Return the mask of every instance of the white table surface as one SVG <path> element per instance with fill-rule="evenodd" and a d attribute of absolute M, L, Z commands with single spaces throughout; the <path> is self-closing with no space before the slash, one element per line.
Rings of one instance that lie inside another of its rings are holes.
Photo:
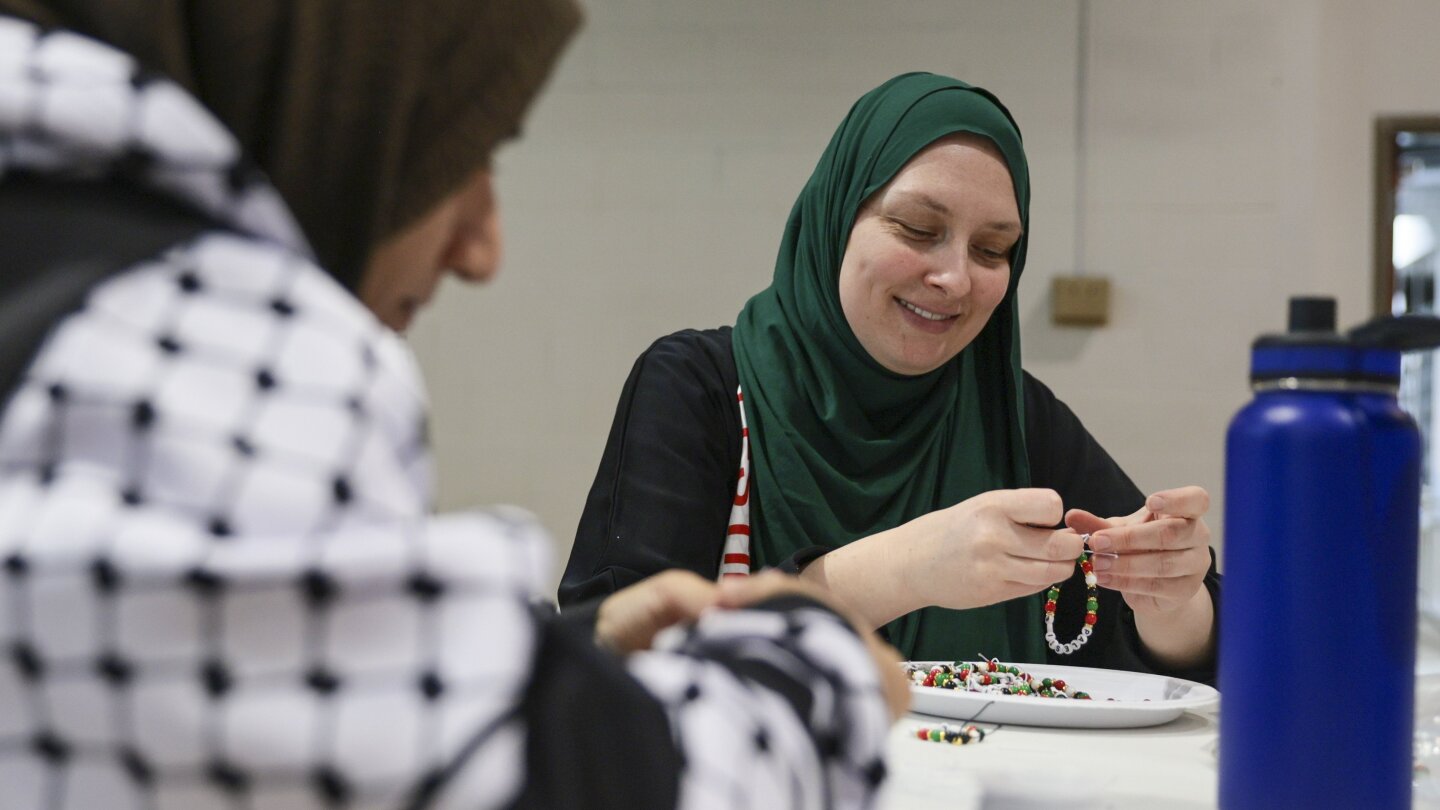
<path fill-rule="evenodd" d="M 990 732 L 982 743 L 957 746 L 918 740 L 916 729 L 954 721 L 911 713 L 892 729 L 887 749 L 890 775 L 879 806 L 885 810 L 912 810 L 939 805 L 947 810 L 1052 810 L 1056 807 L 1167 810 L 1216 807 L 1218 778 L 1216 757 L 1218 709 L 1187 713 L 1171 723 L 1150 728 L 1103 730 L 1057 729 L 976 723 Z M 1428 705 L 1440 706 L 1440 620 L 1421 622 L 1417 669 L 1420 689 L 1418 723 L 1425 725 Z M 1416 791 L 1416 807 L 1430 806 L 1439 787 Z"/>
<path fill-rule="evenodd" d="M 912 713 L 895 725 L 888 744 L 890 779 L 880 806 L 886 810 L 908 810 L 942 800 L 947 810 L 1006 808 L 1208 808 L 1216 806 L 1217 777 L 1215 753 L 1218 730 L 1214 710 L 1186 714 L 1166 725 L 1135 729 L 1057 729 L 976 723 L 988 732 L 983 742 L 960 746 L 923 741 L 916 737 L 916 729 L 951 721 Z"/>

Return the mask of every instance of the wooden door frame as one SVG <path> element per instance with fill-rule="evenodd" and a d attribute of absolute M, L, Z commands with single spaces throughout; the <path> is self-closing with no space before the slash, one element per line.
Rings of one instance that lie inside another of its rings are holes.
<path fill-rule="evenodd" d="M 1395 269 L 1393 265 L 1393 226 L 1398 167 L 1396 141 L 1397 134 L 1406 131 L 1440 132 L 1440 115 L 1392 115 L 1376 117 L 1374 130 L 1374 191 L 1372 256 L 1373 274 L 1373 310 L 1375 315 L 1390 315 L 1395 283 Z"/>

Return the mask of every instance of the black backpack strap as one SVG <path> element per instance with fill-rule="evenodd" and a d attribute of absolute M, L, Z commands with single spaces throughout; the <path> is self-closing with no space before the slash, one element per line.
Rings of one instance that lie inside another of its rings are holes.
<path fill-rule="evenodd" d="M 82 306 L 90 290 L 107 279 L 205 231 L 225 227 L 214 220 L 154 192 L 141 189 L 118 179 L 72 180 L 13 173 L 0 179 L 0 403 L 8 401 L 52 327 Z"/>

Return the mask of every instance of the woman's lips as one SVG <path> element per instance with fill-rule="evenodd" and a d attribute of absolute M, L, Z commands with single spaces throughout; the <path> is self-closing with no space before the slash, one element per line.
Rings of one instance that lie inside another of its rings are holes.
<path fill-rule="evenodd" d="M 947 314 L 922 307 L 897 297 L 895 301 L 907 323 L 922 331 L 933 334 L 941 334 L 947 331 L 957 320 L 960 314 Z"/>

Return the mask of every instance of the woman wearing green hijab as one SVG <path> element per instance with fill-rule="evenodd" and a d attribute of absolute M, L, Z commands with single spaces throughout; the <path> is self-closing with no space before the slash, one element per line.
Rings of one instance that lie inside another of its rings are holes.
<path fill-rule="evenodd" d="M 1218 585 L 1203 519 L 1209 496 L 1196 486 L 1143 496 L 1050 390 L 1021 370 L 1016 291 L 1028 240 L 1029 175 L 1018 126 L 993 94 L 947 77 L 906 73 L 862 96 L 838 129 L 789 215 L 771 286 L 748 301 L 733 330 L 686 331 L 659 340 L 637 363 L 627 383 L 559 594 L 563 605 L 589 600 L 668 567 L 683 567 L 713 578 L 778 565 L 823 583 L 877 625 L 906 657 L 918 660 L 974 657 L 1167 671 L 1210 679 Z M 1075 561 L 1084 547 L 1081 532 L 1092 533 L 1091 547 L 1120 554 L 1094 559 L 1100 583 L 1094 619 L 1087 618 L 1086 585 Z M 1063 581 L 1053 639 L 1046 639 L 1043 593 Z M 1094 622 L 1093 641 L 1064 652 L 1086 622 Z"/>

